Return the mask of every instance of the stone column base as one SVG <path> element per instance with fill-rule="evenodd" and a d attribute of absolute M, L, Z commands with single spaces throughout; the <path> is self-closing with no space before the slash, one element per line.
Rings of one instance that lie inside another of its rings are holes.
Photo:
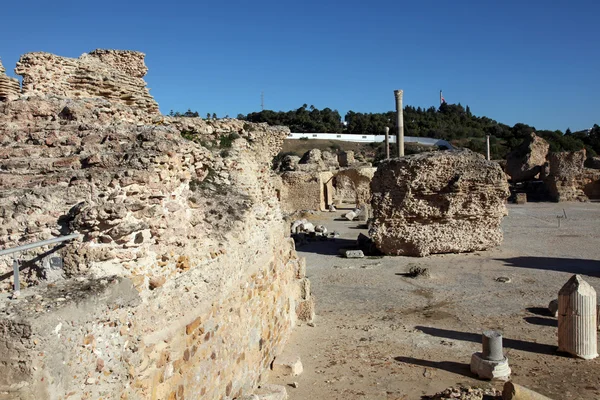
<path fill-rule="evenodd" d="M 472 355 L 470 367 L 472 373 L 477 374 L 481 379 L 500 380 L 506 381 L 510 378 L 511 370 L 508 364 L 508 360 L 506 357 L 501 361 L 492 361 L 484 359 L 481 353 L 477 352 Z"/>

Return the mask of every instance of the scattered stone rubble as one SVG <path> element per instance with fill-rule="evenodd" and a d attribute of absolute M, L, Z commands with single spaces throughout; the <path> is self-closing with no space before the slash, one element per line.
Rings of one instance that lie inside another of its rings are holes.
<path fill-rule="evenodd" d="M 37 248 L 19 255 L 25 261 L 21 277 L 23 291 L 17 300 L 0 299 L 0 348 L 11 349 L 11 357 L 0 362 L 0 390 L 25 400 L 65 397 L 75 393 L 82 398 L 233 398 L 252 393 L 283 346 L 298 319 L 312 321 L 315 312 L 303 261 L 297 257 L 293 241 L 287 237 L 277 196 L 279 179 L 269 166 L 290 130 L 239 121 L 204 121 L 198 118 L 173 118 L 160 116 L 141 78 L 146 73 L 142 53 L 98 51 L 74 60 L 37 52 L 22 57 L 18 70 L 24 75 L 24 96 L 0 104 L 0 245 L 5 248 L 77 232 L 84 237 L 62 246 Z M 39 271 L 36 259 L 49 253 L 64 259 L 62 277 L 51 283 Z M 0 292 L 11 291 L 12 260 L 4 256 L 0 260 Z"/>
<path fill-rule="evenodd" d="M 441 152 L 429 152 L 381 162 L 371 182 L 373 219 L 369 233 L 377 246 L 384 254 L 393 255 L 426 256 L 432 254 L 484 250 L 500 244 L 503 236 L 500 224 L 507 211 L 505 203 L 509 193 L 508 184 L 498 164 L 484 159 L 481 155 L 465 150 L 453 150 Z"/>
<path fill-rule="evenodd" d="M 478 388 L 461 386 L 459 387 L 452 387 L 447 389 L 432 396 L 427 396 L 423 399 L 436 400 L 448 400 L 452 399 L 459 400 L 491 400 L 495 399 L 499 400 L 502 399 L 502 393 L 496 389 L 490 388 Z"/>

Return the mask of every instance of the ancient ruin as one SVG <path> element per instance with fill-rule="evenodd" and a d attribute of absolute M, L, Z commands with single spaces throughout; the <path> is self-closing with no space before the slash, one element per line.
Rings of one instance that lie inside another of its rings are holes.
<path fill-rule="evenodd" d="M 596 290 L 579 275 L 573 275 L 569 280 L 560 290 L 558 294 L 558 350 L 583 359 L 592 359 L 598 357 L 597 344 L 597 327 L 598 323 L 597 319 Z"/>
<path fill-rule="evenodd" d="M 20 93 L 20 84 L 17 79 L 6 76 L 5 69 L 0 59 L 0 101 L 12 100 L 18 97 Z"/>
<path fill-rule="evenodd" d="M 269 166 L 289 131 L 235 120 L 217 121 L 157 116 L 156 102 L 150 97 L 141 77 L 147 72 L 140 52 L 96 51 L 74 60 L 39 52 L 23 56 L 17 69 L 23 75 L 25 96 L 0 104 L 0 139 L 3 145 L 0 156 L 0 244 L 5 248 L 77 232 L 83 238 L 58 246 L 41 247 L 20 254 L 22 293 L 0 299 L 0 332 L 0 392 L 19 399 L 67 398 L 76 392 L 80 398 L 155 399 L 234 398 L 252 393 L 283 346 L 298 320 L 312 320 L 315 309 L 304 267 L 284 226 L 277 194 L 278 178 Z M 0 292 L 12 291 L 12 258 L 0 258 Z M 45 261 L 49 256 L 62 260 L 50 272 Z"/>
<path fill-rule="evenodd" d="M 513 182 L 521 182 L 539 177 L 544 167 L 549 150 L 549 146 L 548 142 L 531 132 L 530 137 L 524 140 L 524 142 L 507 156 L 506 172 L 511 178 Z"/>
<path fill-rule="evenodd" d="M 23 95 L 44 95 L 49 93 L 69 98 L 103 98 L 115 103 L 131 106 L 139 120 L 146 114 L 154 115 L 159 113 L 157 102 L 151 96 L 143 78 L 147 71 L 144 61 L 145 55 L 139 52 L 131 51 L 107 50 L 95 50 L 76 59 L 63 57 L 41 52 L 24 54 L 17 64 L 15 72 L 23 77 Z"/>
<path fill-rule="evenodd" d="M 371 182 L 373 217 L 371 235 L 378 248 L 387 255 L 426 256 L 430 254 L 484 250 L 500 244 L 503 236 L 499 223 L 507 213 L 505 202 L 509 194 L 507 182 L 498 164 L 485 160 L 483 156 L 467 150 L 424 153 L 386 161 L 380 164 Z"/>

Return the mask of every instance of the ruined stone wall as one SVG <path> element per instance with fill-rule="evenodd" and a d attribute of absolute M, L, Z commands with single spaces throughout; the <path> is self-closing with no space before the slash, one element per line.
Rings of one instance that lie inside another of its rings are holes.
<path fill-rule="evenodd" d="M 21 399 L 54 399 L 74 394 L 79 398 L 177 399 L 190 398 L 225 398 L 250 393 L 289 335 L 298 314 L 309 319 L 314 311 L 302 265 L 285 234 L 270 161 L 282 146 L 287 130 L 236 121 L 203 121 L 199 119 L 159 118 L 151 124 L 128 123 L 113 116 L 132 112 L 126 105 L 97 99 L 72 100 L 55 96 L 0 103 L 0 245 L 9 247 L 79 231 L 83 238 L 57 248 L 40 248 L 23 253 L 22 294 L 16 300 L 0 300 L 0 349 L 0 391 Z M 62 254 L 65 267 L 57 271 L 44 270 L 35 260 L 47 254 Z M 11 290 L 11 258 L 0 259 L 0 291 Z"/>
<path fill-rule="evenodd" d="M 336 194 L 343 200 L 347 200 L 350 196 L 358 208 L 359 207 L 364 204 L 370 204 L 371 192 L 370 184 L 376 170 L 376 168 L 368 167 L 362 168 L 349 168 L 338 171 L 335 176 L 335 180 L 340 183 L 339 188 Z M 350 188 L 348 187 L 348 183 L 350 184 Z"/>
<path fill-rule="evenodd" d="M 52 94 L 72 98 L 102 98 L 112 102 L 126 105 L 141 113 L 155 115 L 159 113 L 158 105 L 150 94 L 145 82 L 142 78 L 147 70 L 143 62 L 144 54 L 139 52 L 110 50 L 96 50 L 88 54 L 84 54 L 77 59 L 62 57 L 43 52 L 29 53 L 22 56 L 17 64 L 15 72 L 23 77 L 23 95 L 41 95 Z"/>
<path fill-rule="evenodd" d="M 303 210 L 326 211 L 333 194 L 328 192 L 333 192 L 332 181 L 333 174 L 330 172 L 311 172 L 289 171 L 281 174 L 281 185 L 280 194 L 283 212 L 293 212 Z"/>
<path fill-rule="evenodd" d="M 583 189 L 587 184 L 584 175 L 584 163 L 586 159 L 586 151 L 585 149 L 575 152 L 553 152 L 548 154 L 548 162 L 549 166 L 547 174 L 543 178 L 546 187 L 552 200 L 557 201 L 572 201 L 579 200 L 584 201 L 588 199 Z"/>
<path fill-rule="evenodd" d="M 0 101 L 15 100 L 20 94 L 20 84 L 18 80 L 14 78 L 8 77 L 5 72 L 4 65 L 3 67 L 2 63 L 0 59 Z"/>

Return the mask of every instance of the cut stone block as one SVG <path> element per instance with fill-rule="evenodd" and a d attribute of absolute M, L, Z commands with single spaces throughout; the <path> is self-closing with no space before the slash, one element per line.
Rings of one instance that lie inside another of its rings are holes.
<path fill-rule="evenodd" d="M 527 202 L 527 194 L 525 193 L 517 193 L 515 199 L 515 203 L 520 205 L 528 203 Z"/>
<path fill-rule="evenodd" d="M 303 366 L 300 357 L 296 355 L 287 355 L 283 354 L 280 356 L 275 358 L 272 365 L 272 369 L 274 374 L 281 376 L 296 376 L 300 375 L 303 371 Z"/>
<path fill-rule="evenodd" d="M 344 216 L 347 220 L 352 221 L 357 217 L 357 214 L 353 211 L 347 212 Z"/>
<path fill-rule="evenodd" d="M 506 382 L 503 389 L 502 396 L 502 400 L 553 400 L 551 399 L 523 386 L 516 384 L 512 382 Z"/>
<path fill-rule="evenodd" d="M 285 387 L 281 385 L 265 384 L 256 390 L 254 394 L 257 395 L 259 400 L 287 400 L 288 398 L 287 391 Z"/>
<path fill-rule="evenodd" d="M 341 255 L 347 258 L 364 258 L 364 254 L 362 250 L 351 250 L 343 249 L 339 251 Z"/>

